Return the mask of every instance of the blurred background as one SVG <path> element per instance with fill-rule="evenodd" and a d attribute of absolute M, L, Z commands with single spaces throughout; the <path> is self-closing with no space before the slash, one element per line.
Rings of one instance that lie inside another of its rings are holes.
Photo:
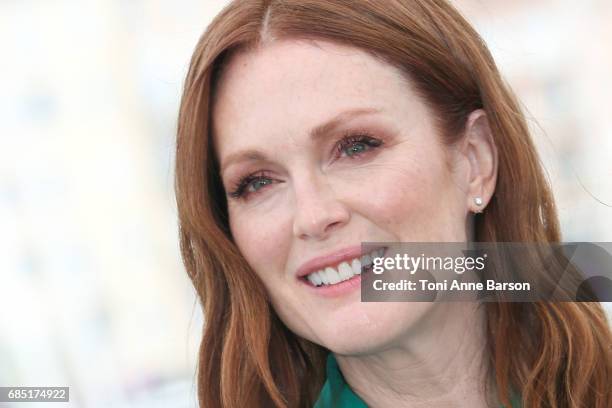
<path fill-rule="evenodd" d="M 88 407 L 196 407 L 194 371 L 202 317 L 180 260 L 177 241 L 176 208 L 173 197 L 173 149 L 179 98 L 190 55 L 205 26 L 227 2 L 212 0 L 0 0 L 0 386 L 70 386 L 70 401 L 56 406 Z M 610 103 L 612 92 L 612 3 L 608 0 L 457 0 L 453 2 L 467 16 L 488 43 L 504 75 L 525 106 L 543 162 L 555 191 L 566 241 L 612 241 L 612 125 Z M 40 405 L 21 403 L 17 407 Z"/>

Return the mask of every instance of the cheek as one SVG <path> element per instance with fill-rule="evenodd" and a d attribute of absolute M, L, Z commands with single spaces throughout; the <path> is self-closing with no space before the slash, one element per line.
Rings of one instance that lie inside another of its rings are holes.
<path fill-rule="evenodd" d="M 240 251 L 250 266 L 261 280 L 266 290 L 273 308 L 284 323 L 294 332 L 303 337 L 307 337 L 310 332 L 307 328 L 309 324 L 302 311 L 308 309 L 301 298 L 294 293 L 293 276 L 286 274 L 287 257 L 290 251 L 292 227 L 285 209 L 276 207 L 250 212 L 230 213 L 230 227 L 236 243 Z"/>
<path fill-rule="evenodd" d="M 457 227 L 461 227 L 463 221 L 456 215 L 460 213 L 456 207 L 461 203 L 457 187 L 453 184 L 451 176 L 442 159 L 433 155 L 420 155 L 429 159 L 415 157 L 397 161 L 392 165 L 382 167 L 368 176 L 368 200 L 362 200 L 363 212 L 380 226 L 393 234 L 398 241 L 408 241 L 453 240 L 457 238 Z"/>
<path fill-rule="evenodd" d="M 282 272 L 290 241 L 288 234 L 290 224 L 284 220 L 283 216 L 278 214 L 277 210 L 272 217 L 270 212 L 246 211 L 230 211 L 230 227 L 234 240 L 240 251 L 254 271 L 266 282 L 273 281 L 265 278 L 274 275 L 278 276 L 279 271 Z"/>

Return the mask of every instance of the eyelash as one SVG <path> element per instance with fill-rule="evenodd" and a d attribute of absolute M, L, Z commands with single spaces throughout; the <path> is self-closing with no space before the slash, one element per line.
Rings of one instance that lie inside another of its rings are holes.
<path fill-rule="evenodd" d="M 372 148 L 376 148 L 382 145 L 384 143 L 379 139 L 375 138 L 367 132 L 361 132 L 357 133 L 352 133 L 346 134 L 343 138 L 338 141 L 335 148 L 337 157 L 341 157 L 342 153 L 349 147 L 354 144 L 359 143 L 363 144 L 369 147 L 368 151 Z M 352 158 L 352 155 L 347 157 Z"/>
<path fill-rule="evenodd" d="M 257 172 L 248 175 L 239 179 L 232 190 L 229 194 L 232 198 L 236 198 L 237 199 L 241 198 L 245 198 L 245 191 L 248 187 L 253 181 L 262 180 L 269 180 L 270 178 L 266 174 L 266 172 Z"/>
<path fill-rule="evenodd" d="M 354 153 L 359 156 L 366 153 L 370 150 L 379 147 L 384 143 L 379 139 L 375 138 L 366 132 L 359 132 L 357 133 L 348 133 L 337 142 L 334 148 L 336 158 L 340 158 L 347 148 L 358 143 L 368 146 L 368 149 L 363 152 Z M 243 177 L 238 180 L 229 194 L 232 198 L 238 199 L 242 198 L 245 199 L 251 194 L 256 194 L 257 192 L 245 194 L 245 191 L 252 182 L 260 180 L 271 180 L 271 178 L 267 176 L 267 172 L 256 172 Z M 345 156 L 350 159 L 355 159 L 355 156 Z"/>

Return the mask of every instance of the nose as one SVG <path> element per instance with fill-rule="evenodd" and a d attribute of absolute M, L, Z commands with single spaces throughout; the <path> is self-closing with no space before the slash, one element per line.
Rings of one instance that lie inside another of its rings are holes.
<path fill-rule="evenodd" d="M 345 204 L 340 201 L 338 196 L 332 187 L 326 181 L 321 175 L 309 175 L 306 180 L 302 179 L 301 183 L 295 183 L 295 212 L 293 224 L 293 232 L 295 237 L 305 240 L 309 239 L 316 240 L 323 240 L 329 236 L 331 232 L 346 224 L 350 218 L 350 213 Z"/>

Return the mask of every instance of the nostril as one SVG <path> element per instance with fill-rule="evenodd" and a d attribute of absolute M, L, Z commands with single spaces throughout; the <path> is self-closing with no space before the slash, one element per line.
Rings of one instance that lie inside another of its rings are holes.
<path fill-rule="evenodd" d="M 326 231 L 332 230 L 338 227 L 343 223 L 339 221 L 337 221 L 330 224 L 326 227 Z"/>

